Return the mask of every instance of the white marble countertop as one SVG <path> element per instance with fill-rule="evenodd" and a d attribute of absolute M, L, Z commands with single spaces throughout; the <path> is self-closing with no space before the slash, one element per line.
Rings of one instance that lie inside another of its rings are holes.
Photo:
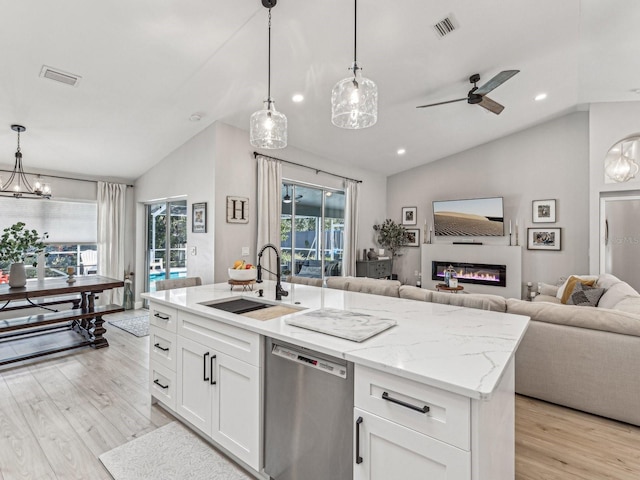
<path fill-rule="evenodd" d="M 411 300 L 284 283 L 284 287 L 291 293 L 280 302 L 275 302 L 275 282 L 267 281 L 254 287 L 254 292 L 231 291 L 227 283 L 141 294 L 148 300 L 181 309 L 287 342 L 335 356 L 360 364 L 476 399 L 489 399 L 498 384 L 507 365 L 514 355 L 528 324 L 528 318 L 524 316 L 451 306 Z M 306 308 L 302 312 L 323 308 L 342 309 L 397 320 L 397 325 L 360 343 L 289 325 L 285 321 L 297 313 L 266 321 L 261 321 L 211 308 L 201 304 L 233 297 L 258 298 L 257 288 L 264 289 L 263 302 Z"/>

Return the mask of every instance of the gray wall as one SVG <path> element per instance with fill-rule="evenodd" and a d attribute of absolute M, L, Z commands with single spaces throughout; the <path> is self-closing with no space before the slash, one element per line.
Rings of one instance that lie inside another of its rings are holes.
<path fill-rule="evenodd" d="M 575 273 L 586 273 L 588 269 L 589 209 L 589 141 L 588 114 L 579 111 L 458 154 L 389 177 L 387 183 L 387 216 L 399 223 L 403 206 L 418 206 L 418 226 L 421 230 L 421 243 L 424 222 L 433 223 L 431 201 L 466 198 L 500 196 L 504 197 L 505 223 L 511 220 L 514 228 L 518 219 L 520 244 L 523 248 L 523 281 L 554 283 L 560 278 Z M 526 251 L 526 228 L 541 227 L 562 227 L 562 251 Z M 407 247 L 402 256 L 395 261 L 394 269 L 400 280 L 415 283 L 414 271 L 420 267 L 420 249 Z M 557 222 L 553 224 L 532 224 L 532 200 L 557 199 Z M 488 244 L 508 244 L 508 237 L 480 237 L 475 240 Z M 447 240 L 435 239 L 436 243 L 450 243 L 458 238 L 448 236 Z"/>
<path fill-rule="evenodd" d="M 248 136 L 248 132 L 219 122 L 216 122 L 170 154 L 136 181 L 136 232 L 145 232 L 145 219 L 144 204 L 155 200 L 176 197 L 188 199 L 190 217 L 192 202 L 208 202 L 208 232 L 196 234 L 189 232 L 187 240 L 188 248 L 197 247 L 197 256 L 188 256 L 188 275 L 202 276 L 203 283 L 223 282 L 228 278 L 227 269 L 235 259 L 244 258 L 254 264 L 256 257 L 257 205 L 257 165 Z M 329 160 L 292 147 L 282 150 L 264 153 L 283 159 L 353 178 L 362 179 L 360 201 L 361 211 L 358 230 L 365 233 L 359 236 L 358 249 L 371 244 L 371 225 L 383 221 L 386 208 L 386 177 L 374 174 Z M 342 179 L 302 168 L 283 164 L 283 178 L 337 188 L 342 188 Z M 226 196 L 239 196 L 249 198 L 249 224 L 226 224 Z M 137 271 L 144 272 L 145 251 L 145 235 L 141 233 L 136 237 L 136 261 Z M 144 278 L 141 274 L 136 280 L 136 292 L 141 292 Z M 250 253 L 248 257 L 240 257 L 244 246 L 249 247 Z"/>

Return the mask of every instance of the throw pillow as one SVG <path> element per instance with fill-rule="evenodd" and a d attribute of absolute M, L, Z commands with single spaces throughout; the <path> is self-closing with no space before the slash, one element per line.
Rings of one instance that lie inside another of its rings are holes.
<path fill-rule="evenodd" d="M 561 303 L 566 304 L 568 299 L 572 294 L 575 286 L 578 282 L 588 286 L 593 286 L 598 277 L 585 278 L 586 276 L 583 277 L 579 276 L 570 276 L 567 280 L 564 286 L 564 290 L 561 294 L 559 289 L 557 297 L 561 299 Z"/>
<path fill-rule="evenodd" d="M 600 298 L 604 293 L 605 289 L 601 288 L 592 287 L 576 281 L 573 291 L 567 300 L 566 304 L 571 305 L 596 307 Z"/>

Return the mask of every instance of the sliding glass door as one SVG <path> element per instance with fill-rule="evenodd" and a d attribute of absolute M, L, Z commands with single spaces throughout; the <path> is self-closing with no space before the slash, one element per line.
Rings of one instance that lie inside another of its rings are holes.
<path fill-rule="evenodd" d="M 155 291 L 155 281 L 165 279 L 186 277 L 187 273 L 186 255 L 187 235 L 187 200 L 179 200 L 178 201 L 162 202 L 147 205 L 147 257 L 146 262 L 147 274 L 145 290 L 151 292 Z"/>
<path fill-rule="evenodd" d="M 283 274 L 315 278 L 323 278 L 327 276 L 341 276 L 343 268 L 345 193 L 342 191 L 320 187 L 296 184 L 291 182 L 283 182 L 282 189 L 281 244 L 283 263 L 282 268 Z"/>

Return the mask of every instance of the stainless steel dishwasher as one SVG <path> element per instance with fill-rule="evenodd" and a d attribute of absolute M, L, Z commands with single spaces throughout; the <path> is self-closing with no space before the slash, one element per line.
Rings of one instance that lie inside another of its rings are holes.
<path fill-rule="evenodd" d="M 353 472 L 352 444 L 353 394 L 353 363 L 272 339 L 266 338 L 265 419 L 265 471 L 273 480 L 351 480 Z"/>

